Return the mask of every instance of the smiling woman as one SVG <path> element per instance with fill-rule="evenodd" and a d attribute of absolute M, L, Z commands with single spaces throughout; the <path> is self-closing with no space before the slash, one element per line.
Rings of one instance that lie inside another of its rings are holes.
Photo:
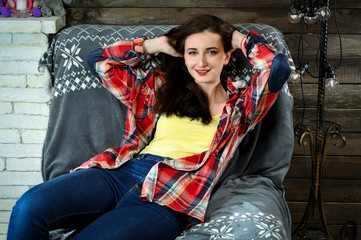
<path fill-rule="evenodd" d="M 189 117 L 193 119 L 201 119 L 203 123 L 208 124 L 211 120 L 213 115 L 220 114 L 228 98 L 226 91 L 227 85 L 227 76 L 223 72 L 223 68 L 228 62 L 232 49 L 238 49 L 244 36 L 231 25 L 218 18 L 207 15 L 203 15 L 194 18 L 198 24 L 194 24 L 192 20 L 178 27 L 173 29 L 165 35 L 170 45 L 164 49 L 167 54 L 162 62 L 167 63 L 163 67 L 167 81 L 158 93 L 155 109 L 160 114 L 164 114 L 168 116 L 174 114 L 180 117 Z M 154 42 L 163 41 L 158 39 L 145 40 L 145 46 L 147 46 L 147 42 L 152 42 L 151 46 L 161 46 Z M 168 48 L 172 51 L 176 51 L 183 59 L 176 56 L 170 57 L 172 54 L 167 53 Z M 151 49 L 151 52 L 156 50 Z"/>
<path fill-rule="evenodd" d="M 221 113 L 228 98 L 225 88 L 221 85 L 221 73 L 224 67 L 229 61 L 231 53 L 230 52 L 225 52 L 220 35 L 209 31 L 204 31 L 204 32 L 192 34 L 186 40 L 184 58 L 185 64 L 189 73 L 193 78 L 200 90 L 204 92 L 208 100 L 210 115 L 213 116 Z"/>

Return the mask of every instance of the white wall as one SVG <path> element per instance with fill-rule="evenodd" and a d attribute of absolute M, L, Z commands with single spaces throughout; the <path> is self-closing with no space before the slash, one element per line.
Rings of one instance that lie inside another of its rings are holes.
<path fill-rule="evenodd" d="M 50 98 L 44 87 L 44 75 L 38 72 L 37 67 L 39 59 L 48 47 L 48 35 L 56 33 L 65 25 L 65 18 L 56 17 L 44 18 L 5 18 L 0 15 L 0 240 L 6 239 L 8 223 L 11 210 L 17 199 L 26 191 L 33 186 L 42 182 L 40 169 L 42 146 L 47 126 L 50 102 Z"/>

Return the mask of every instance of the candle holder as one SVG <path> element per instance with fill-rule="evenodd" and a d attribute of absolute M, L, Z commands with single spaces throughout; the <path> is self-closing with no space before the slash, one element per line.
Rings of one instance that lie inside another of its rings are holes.
<path fill-rule="evenodd" d="M 12 17 L 23 18 L 32 16 L 32 10 L 27 8 L 27 0 L 17 0 L 16 5 L 16 7 L 12 8 L 11 11 L 11 15 Z"/>
<path fill-rule="evenodd" d="M 13 17 L 22 18 L 31 17 L 33 14 L 31 9 L 20 10 L 16 9 L 11 9 L 11 16 Z"/>

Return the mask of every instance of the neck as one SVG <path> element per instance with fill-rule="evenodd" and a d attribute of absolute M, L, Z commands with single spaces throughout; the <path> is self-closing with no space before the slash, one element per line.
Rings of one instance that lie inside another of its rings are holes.
<path fill-rule="evenodd" d="M 200 86 L 206 95 L 208 99 L 209 105 L 209 109 L 212 116 L 219 115 L 222 111 L 224 106 L 228 99 L 228 96 L 226 91 L 223 87 L 219 81 L 219 84 L 213 85 L 206 85 Z"/>
<path fill-rule="evenodd" d="M 226 98 L 227 98 L 227 94 L 220 82 L 216 84 L 210 84 L 198 85 L 206 95 L 207 96 L 209 101 L 213 102 L 214 101 L 223 101 L 225 97 Z"/>

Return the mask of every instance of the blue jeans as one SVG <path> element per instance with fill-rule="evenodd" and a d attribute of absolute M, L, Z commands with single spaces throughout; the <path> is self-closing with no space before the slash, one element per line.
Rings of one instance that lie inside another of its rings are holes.
<path fill-rule="evenodd" d="M 24 194 L 17 202 L 13 209 L 10 220 L 8 232 L 8 240 L 35 239 L 49 239 L 49 230 L 60 228 L 83 229 L 75 236 L 75 240 L 84 239 L 88 240 L 95 239 L 122 239 L 126 240 L 141 239 L 174 239 L 184 230 L 188 223 L 188 216 L 155 203 L 145 202 L 139 199 L 143 182 L 145 177 L 153 165 L 165 158 L 147 154 L 136 156 L 132 161 L 119 168 L 111 170 L 96 168 L 81 170 L 58 177 L 34 187 Z"/>

